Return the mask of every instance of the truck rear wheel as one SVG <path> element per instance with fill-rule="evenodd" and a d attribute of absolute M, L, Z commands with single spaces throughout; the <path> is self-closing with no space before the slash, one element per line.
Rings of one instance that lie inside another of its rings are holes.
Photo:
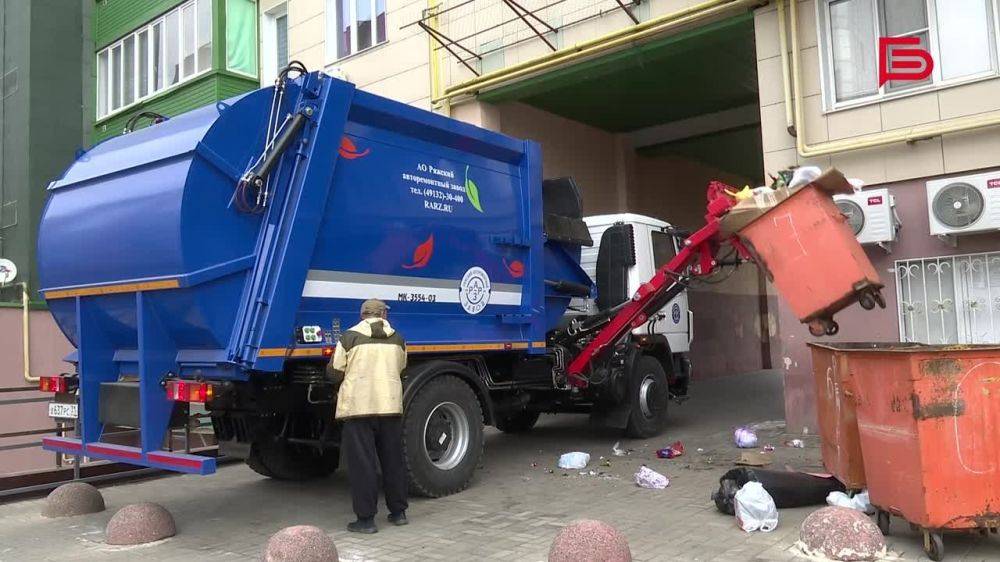
<path fill-rule="evenodd" d="M 521 433 L 529 431 L 533 428 L 540 416 L 539 412 L 524 411 L 497 418 L 494 425 L 499 430 L 505 433 Z"/>
<path fill-rule="evenodd" d="M 339 466 L 339 449 L 327 449 L 321 452 L 315 449 L 274 440 L 260 440 L 252 444 L 246 464 L 257 473 L 270 478 L 297 481 L 323 477 L 333 473 Z"/>
<path fill-rule="evenodd" d="M 406 408 L 403 420 L 404 450 L 410 481 L 410 489 L 414 494 L 429 497 L 439 497 L 457 493 L 467 487 L 483 454 L 483 416 L 481 407 L 475 394 L 467 384 L 455 376 L 443 375 L 433 379 L 420 389 Z"/>
<path fill-rule="evenodd" d="M 631 408 L 628 424 L 626 431 L 628 436 L 638 438 L 648 438 L 657 435 L 664 429 L 667 419 L 667 407 L 669 400 L 668 380 L 661 364 L 656 358 L 646 355 L 639 357 L 634 365 L 629 384 L 629 399 Z"/>

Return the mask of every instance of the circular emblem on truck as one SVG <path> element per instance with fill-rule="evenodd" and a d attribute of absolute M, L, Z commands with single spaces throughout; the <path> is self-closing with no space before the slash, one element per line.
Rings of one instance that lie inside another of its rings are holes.
<path fill-rule="evenodd" d="M 672 307 L 671 313 L 672 319 L 674 324 L 679 324 L 681 319 L 681 311 L 680 307 L 678 303 L 674 303 Z"/>
<path fill-rule="evenodd" d="M 460 288 L 460 302 L 464 310 L 470 314 L 478 314 L 486 307 L 490 300 L 491 286 L 490 280 L 486 271 L 479 267 L 471 267 L 464 275 L 461 281 Z"/>

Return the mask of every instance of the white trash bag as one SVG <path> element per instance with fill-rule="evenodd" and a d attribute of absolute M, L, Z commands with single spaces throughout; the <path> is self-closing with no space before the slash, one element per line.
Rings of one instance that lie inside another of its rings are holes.
<path fill-rule="evenodd" d="M 778 526 L 778 511 L 773 499 L 760 483 L 752 481 L 746 483 L 735 495 L 735 513 L 739 527 L 747 532 L 759 531 L 770 532 Z"/>
<path fill-rule="evenodd" d="M 581 452 L 570 452 L 560 456 L 558 463 L 558 467 L 562 469 L 568 469 L 577 470 L 585 468 L 589 462 L 591 456 L 587 453 Z"/>
<path fill-rule="evenodd" d="M 649 489 L 663 489 L 669 486 L 669 480 L 666 476 L 655 471 L 645 466 L 641 466 L 634 476 L 634 481 L 638 486 Z"/>
<path fill-rule="evenodd" d="M 839 506 L 857 510 L 870 515 L 875 513 L 876 509 L 870 503 L 868 492 L 866 490 L 851 497 L 844 493 L 836 491 L 829 494 L 826 499 L 827 504 L 831 506 Z"/>

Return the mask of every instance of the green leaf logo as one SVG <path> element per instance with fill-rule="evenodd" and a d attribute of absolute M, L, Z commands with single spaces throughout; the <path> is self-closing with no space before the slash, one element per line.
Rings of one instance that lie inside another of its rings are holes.
<path fill-rule="evenodd" d="M 479 191 L 475 182 L 468 177 L 469 167 L 467 164 L 465 172 L 465 181 L 466 195 L 469 201 L 476 210 L 482 213 L 483 211 L 479 198 Z"/>

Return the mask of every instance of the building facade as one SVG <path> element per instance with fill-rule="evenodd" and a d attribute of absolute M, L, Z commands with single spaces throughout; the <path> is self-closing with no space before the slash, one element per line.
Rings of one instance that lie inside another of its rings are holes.
<path fill-rule="evenodd" d="M 937 203 L 954 221 L 977 222 L 944 237 L 931 233 L 936 199 L 928 196 L 927 183 L 941 179 L 976 184 L 966 175 L 999 189 L 1000 165 L 1000 8 L 995 0 L 885 2 L 881 0 L 686 1 L 542 0 L 261 0 L 261 20 L 283 13 L 285 43 L 262 43 L 262 53 L 273 51 L 348 80 L 363 89 L 542 144 L 546 176 L 573 175 L 582 187 L 587 214 L 627 210 L 656 216 L 683 226 L 700 224 L 707 179 L 720 179 L 736 185 L 761 185 L 769 175 L 790 166 L 834 167 L 867 183 L 865 189 L 888 189 L 902 224 L 894 243 L 865 246 L 886 285 L 887 308 L 880 312 L 846 311 L 840 319 L 840 341 L 1000 342 L 1000 224 L 990 226 L 990 208 L 1000 221 L 1000 196 L 995 204 L 987 188 L 955 188 Z M 785 370 L 788 422 L 796 430 L 815 425 L 808 332 L 776 297 L 758 270 L 747 267 L 720 281 L 693 290 L 696 371 L 703 377 L 774 367 Z M 934 72 L 922 80 L 891 80 L 879 85 L 879 37 L 911 37 L 934 58 Z"/>
<path fill-rule="evenodd" d="M 92 139 L 96 142 L 123 132 L 130 117 L 143 112 L 154 112 L 168 117 L 255 89 L 258 85 L 258 53 L 257 8 L 255 0 L 158 0 L 139 2 L 128 0 L 101 0 L 95 3 L 93 19 L 94 55 L 94 98 Z"/>
<path fill-rule="evenodd" d="M 30 366 L 34 372 L 58 372 L 68 346 L 37 296 L 37 271 L 35 265 L 35 244 L 38 221 L 45 202 L 46 186 L 72 162 L 78 149 L 86 145 L 89 123 L 80 109 L 85 103 L 86 54 L 91 48 L 88 43 L 89 4 L 54 0 L 0 0 L 0 57 L 3 65 L 0 115 L 0 257 L 15 263 L 17 274 L 7 286 L 0 286 L 0 355 L 4 360 L 0 375 L 0 387 L 8 389 L 30 386 L 24 379 L 23 338 L 28 337 L 31 344 Z M 33 392 L 10 392 L 0 395 L 0 425 L 5 433 L 53 427 L 45 415 L 44 405 L 32 401 L 40 396 Z M 53 464 L 53 455 L 25 445 L 37 436 L 0 439 L 0 472 L 23 470 L 45 462 Z M 29 333 L 24 333 L 22 319 L 23 282 L 30 300 Z"/>

